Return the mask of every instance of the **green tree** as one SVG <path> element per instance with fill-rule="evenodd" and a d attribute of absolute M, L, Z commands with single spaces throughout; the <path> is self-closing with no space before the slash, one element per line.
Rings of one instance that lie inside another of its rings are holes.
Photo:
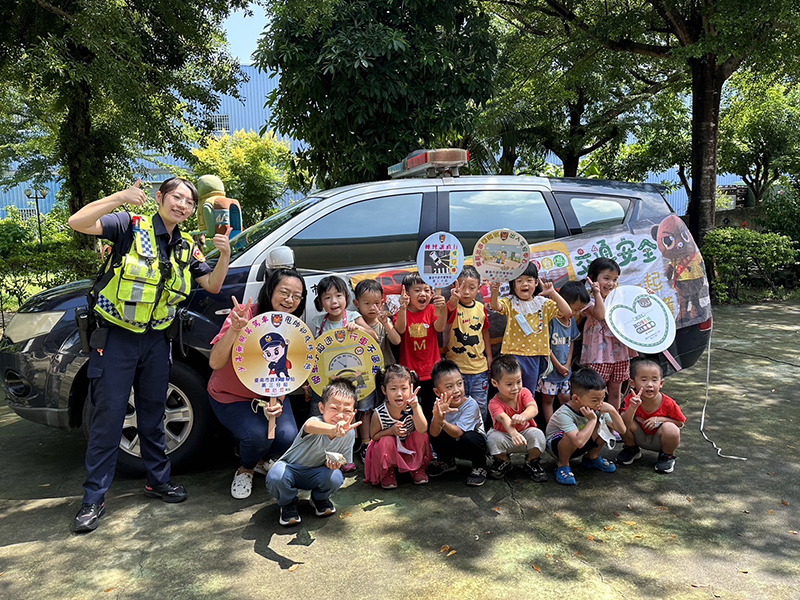
<path fill-rule="evenodd" d="M 287 143 L 278 141 L 273 133 L 262 136 L 253 131 L 247 132 L 240 130 L 231 135 L 225 134 L 208 138 L 204 146 L 192 150 L 193 157 L 192 166 L 196 175 L 215 174 L 224 182 L 227 197 L 239 199 L 243 208 L 244 227 L 248 226 L 267 217 L 276 207 L 278 201 L 287 189 L 287 170 L 293 156 Z"/>
<path fill-rule="evenodd" d="M 784 174 L 800 174 L 800 92 L 781 83 L 772 85 L 766 84 L 758 77 L 750 74 L 746 77 L 735 77 L 731 79 L 730 102 L 723 108 L 720 123 L 720 169 L 739 175 L 753 194 L 757 206 L 761 203 L 774 183 Z"/>
<path fill-rule="evenodd" d="M 529 30 L 545 36 L 566 32 L 577 42 L 592 43 L 616 52 L 637 55 L 651 64 L 664 63 L 672 68 L 685 70 L 691 78 L 692 116 L 692 166 L 693 182 L 689 208 L 690 229 L 700 244 L 714 225 L 717 168 L 718 132 L 722 86 L 742 66 L 769 73 L 794 69 L 798 66 L 800 31 L 800 5 L 792 0 L 654 0 L 496 0 L 498 6 L 513 6 Z"/>
<path fill-rule="evenodd" d="M 683 77 L 680 72 L 660 71 L 629 56 L 611 52 L 592 43 L 571 42 L 568 35 L 556 31 L 546 37 L 526 29 L 526 22 L 518 12 L 507 6 L 497 10 L 498 17 L 509 26 L 501 40 L 501 52 L 495 94 L 485 110 L 501 139 L 502 154 L 499 166 L 503 172 L 510 173 L 517 149 L 539 148 L 539 156 L 549 151 L 561 160 L 565 177 L 579 176 L 582 159 L 603 148 L 623 142 L 641 115 L 640 106 L 661 91 L 681 85 Z"/>
<path fill-rule="evenodd" d="M 135 160 L 148 150 L 188 159 L 191 142 L 196 140 L 196 128 L 210 128 L 209 117 L 218 105 L 220 93 L 234 94 L 242 75 L 237 61 L 228 53 L 220 25 L 232 8 L 246 6 L 246 0 L 177 0 L 169 3 L 140 0 L 109 2 L 102 0 L 65 0 L 55 3 L 45 1 L 11 0 L 0 5 L 0 18 L 6 30 L 0 45 L 0 69 L 7 97 L 14 101 L 0 112 L 0 135 L 5 134 L 3 160 L 18 162 L 17 176 L 4 179 L 7 185 L 34 175 L 47 178 L 52 169 L 63 179 L 62 196 L 68 200 L 70 213 L 118 187 L 135 170 Z"/>
<path fill-rule="evenodd" d="M 270 126 L 309 144 L 299 156 L 321 187 L 387 178 L 387 167 L 440 136 L 465 131 L 473 110 L 490 96 L 496 50 L 488 18 L 473 0 L 442 2 L 435 0 L 331 0 L 310 4 L 296 0 L 275 1 L 268 3 L 268 23 L 254 56 L 256 63 L 263 71 L 280 72 L 280 82 L 267 101 L 274 111 Z"/>

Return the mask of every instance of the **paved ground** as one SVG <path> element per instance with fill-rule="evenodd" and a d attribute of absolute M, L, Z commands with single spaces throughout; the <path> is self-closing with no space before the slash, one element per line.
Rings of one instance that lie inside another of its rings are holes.
<path fill-rule="evenodd" d="M 665 477 L 653 473 L 654 455 L 611 475 L 574 469 L 580 484 L 572 489 L 518 479 L 468 489 L 463 483 L 466 473 L 451 474 L 421 489 L 404 480 L 396 491 L 368 488 L 359 477 L 350 479 L 335 498 L 340 514 L 328 520 L 316 519 L 305 502 L 301 502 L 302 525 L 289 531 L 277 525 L 277 510 L 260 480 L 249 501 L 233 501 L 228 492 L 235 461 L 223 456 L 177 478 L 189 488 L 190 500 L 177 506 L 144 499 L 140 481 L 118 477 L 107 499 L 108 513 L 98 531 L 81 538 L 68 530 L 81 498 L 83 438 L 32 424 L 0 409 L 0 598 L 295 598 L 300 596 L 372 598 L 461 597 L 682 598 L 800 598 L 800 467 L 797 460 L 799 407 L 795 397 L 800 373 L 800 304 L 774 304 L 760 307 L 729 307 L 717 310 L 712 355 L 712 386 L 706 426 L 708 434 L 728 453 L 749 458 L 746 462 L 719 458 L 698 431 L 705 387 L 705 363 L 668 379 L 665 390 L 680 401 L 689 420 L 675 473 Z"/>

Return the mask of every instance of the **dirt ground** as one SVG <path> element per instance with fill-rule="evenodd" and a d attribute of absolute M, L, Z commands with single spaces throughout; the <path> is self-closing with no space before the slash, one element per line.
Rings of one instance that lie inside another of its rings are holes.
<path fill-rule="evenodd" d="M 358 472 L 334 497 L 339 513 L 330 519 L 317 519 L 306 502 L 301 501 L 302 525 L 288 530 L 279 526 L 276 506 L 258 477 L 252 497 L 244 501 L 231 499 L 228 488 L 237 462 L 227 448 L 194 470 L 174 477 L 189 489 L 189 501 L 174 506 L 142 497 L 142 481 L 118 477 L 106 498 L 108 511 L 96 533 L 76 537 L 68 530 L 81 499 L 85 442 L 81 435 L 46 428 L 18 418 L 5 405 L 0 410 L 0 592 L 2 598 L 286 598 L 529 597 L 614 598 L 800 598 L 800 469 L 797 458 L 800 405 L 796 400 L 796 382 L 800 376 L 800 303 L 717 308 L 712 342 L 710 395 L 705 430 L 726 454 L 748 458 L 744 461 L 721 458 L 699 432 L 706 382 L 705 357 L 691 369 L 668 378 L 664 390 L 679 401 L 688 418 L 674 474 L 656 475 L 653 453 L 611 475 L 574 468 L 579 484 L 571 489 L 554 483 L 551 459 L 544 461 L 552 480 L 544 484 L 532 483 L 518 469 L 507 481 L 489 481 L 480 489 L 464 486 L 468 466 L 421 487 L 403 479 L 395 491 L 364 485 Z"/>

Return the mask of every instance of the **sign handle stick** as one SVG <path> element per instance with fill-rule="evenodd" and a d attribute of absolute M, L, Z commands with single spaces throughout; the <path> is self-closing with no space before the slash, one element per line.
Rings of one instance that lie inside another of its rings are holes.
<path fill-rule="evenodd" d="M 276 419 L 272 414 L 268 418 L 269 422 L 268 437 L 271 440 L 275 438 L 276 430 Z M 278 404 L 276 398 L 270 398 L 269 403 L 270 407 L 274 407 Z"/>

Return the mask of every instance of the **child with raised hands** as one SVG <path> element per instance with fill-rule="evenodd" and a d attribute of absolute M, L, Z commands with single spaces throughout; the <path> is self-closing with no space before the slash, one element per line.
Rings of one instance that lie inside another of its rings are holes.
<path fill-rule="evenodd" d="M 400 309 L 395 317 L 395 326 L 402 339 L 400 346 L 400 363 L 418 375 L 420 391 L 419 396 L 426 419 L 430 421 L 435 396 L 431 379 L 432 368 L 440 359 L 438 334 L 445 330 L 447 323 L 447 305 L 445 299 L 438 291 L 434 291 L 421 277 L 417 271 L 409 274 L 403 279 L 403 287 L 400 299 Z"/>
<path fill-rule="evenodd" d="M 356 311 L 346 310 L 350 300 L 349 287 L 344 280 L 336 276 L 326 276 L 317 283 L 317 294 L 314 302 L 315 308 L 323 313 L 312 318 L 310 323 L 310 327 L 316 338 L 333 329 L 344 328 L 349 332 L 360 330 L 376 338 L 376 334 L 366 323 L 361 315 Z M 311 390 L 310 397 L 309 415 L 318 416 L 319 396 Z M 352 473 L 357 467 L 349 460 L 344 469 L 346 473 Z"/>
<path fill-rule="evenodd" d="M 559 292 L 562 297 L 570 306 L 571 314 L 566 316 L 559 316 L 550 323 L 550 358 L 553 368 L 552 372 L 540 380 L 538 389 L 542 394 L 542 406 L 545 423 L 551 418 L 554 408 L 554 402 L 557 396 L 561 406 L 569 401 L 571 368 L 576 338 L 580 335 L 575 319 L 589 302 L 590 298 L 584 284 L 577 281 L 569 281 L 563 285 Z"/>
<path fill-rule="evenodd" d="M 569 304 L 555 290 L 552 283 L 539 281 L 537 268 L 533 263 L 529 263 L 524 272 L 515 279 L 510 282 L 510 297 L 499 298 L 499 283 L 491 283 L 491 309 L 508 317 L 500 354 L 516 356 L 522 370 L 522 385 L 532 392 L 536 391 L 540 374 L 544 371 L 550 351 L 549 340 L 549 323 L 558 316 L 568 316 L 572 314 Z"/>
<path fill-rule="evenodd" d="M 382 352 L 385 366 L 391 365 L 396 362 L 392 347 L 401 343 L 401 336 L 394 327 L 385 309 L 383 302 L 383 289 L 380 283 L 374 279 L 366 279 L 356 285 L 354 296 L 354 303 L 366 324 L 375 332 L 377 340 Z M 367 449 L 370 442 L 370 434 L 371 414 L 377 403 L 378 390 L 358 402 L 356 419 L 362 423 L 359 429 L 360 439 L 360 446 L 358 451 L 362 460 L 365 460 Z"/>
<path fill-rule="evenodd" d="M 336 379 L 324 388 L 320 405 L 321 417 L 309 417 L 289 448 L 267 474 L 266 486 L 280 508 L 279 523 L 284 526 L 296 525 L 302 521 L 298 511 L 298 489 L 310 490 L 310 503 L 318 517 L 327 517 L 337 512 L 329 497 L 342 485 L 345 478 L 339 468 L 347 462 L 352 462 L 353 443 L 356 429 L 360 423 L 351 423 L 355 412 L 356 392 L 353 383 L 343 379 Z"/>
<path fill-rule="evenodd" d="M 523 468 L 533 481 L 542 483 L 548 479 L 540 463 L 540 458 L 545 446 L 545 435 L 537 427 L 534 419 L 538 412 L 538 407 L 531 391 L 523 386 L 522 369 L 516 357 L 502 354 L 492 363 L 492 383 L 499 391 L 489 404 L 489 410 L 494 422 L 493 428 L 489 431 L 487 440 L 488 448 L 493 460 L 488 476 L 493 479 L 502 479 L 511 469 L 510 453 L 527 452 L 527 460 Z"/>
<path fill-rule="evenodd" d="M 624 401 L 625 407 L 622 417 L 627 429 L 622 436 L 624 447 L 617 457 L 616 462 L 623 465 L 629 465 L 642 456 L 641 449 L 657 452 L 658 456 L 655 466 L 656 473 L 672 473 L 675 465 L 675 452 L 680 444 L 681 430 L 687 420 L 680 408 L 674 400 L 661 392 L 663 385 L 663 373 L 659 364 L 651 360 L 640 358 L 631 363 L 631 391 Z"/>
<path fill-rule="evenodd" d="M 624 435 L 625 424 L 616 409 L 610 403 L 605 402 L 606 390 L 606 383 L 597 372 L 588 368 L 583 368 L 573 373 L 571 380 L 571 399 L 554 413 L 546 427 L 547 451 L 557 460 L 556 481 L 561 484 L 573 486 L 577 483 L 570 466 L 570 460 L 583 457 L 582 466 L 610 474 L 616 471 L 615 465 L 599 455 L 607 443 L 612 449 L 616 441 L 610 430 L 609 426 Z"/>
<path fill-rule="evenodd" d="M 371 434 L 372 440 L 366 453 L 364 482 L 376 485 L 380 484 L 384 489 L 392 489 L 397 487 L 396 471 L 402 473 L 410 473 L 414 483 L 419 485 L 429 483 L 426 471 L 431 459 L 431 452 L 427 434 L 428 423 L 421 409 L 417 394 L 420 388 L 413 389 L 413 374 L 407 367 L 398 364 L 387 367 L 379 376 L 381 388 L 386 400 L 375 409 L 371 422 Z"/>
<path fill-rule="evenodd" d="M 457 364 L 449 360 L 442 360 L 433 367 L 432 379 L 437 399 L 433 408 L 433 418 L 429 428 L 429 437 L 438 460 L 430 464 L 427 472 L 430 477 L 436 477 L 448 472 L 456 470 L 455 458 L 465 459 L 471 463 L 471 471 L 466 483 L 471 486 L 482 486 L 487 476 L 486 465 L 487 441 L 480 409 L 476 400 L 468 395 L 465 390 L 464 380 Z"/>
<path fill-rule="evenodd" d="M 457 365 L 463 377 L 465 397 L 472 397 L 478 404 L 484 421 L 488 421 L 488 400 L 489 370 L 492 360 L 488 313 L 485 306 L 475 300 L 480 289 L 481 277 L 473 266 L 465 265 L 451 289 L 451 294 L 447 304 L 449 325 L 448 346 L 446 357 Z"/>
<path fill-rule="evenodd" d="M 618 410 L 620 406 L 621 384 L 630 378 L 630 358 L 638 353 L 629 349 L 620 342 L 609 328 L 605 320 L 606 314 L 604 302 L 608 296 L 618 285 L 621 269 L 617 262 L 609 258 L 601 257 L 592 261 L 588 267 L 587 282 L 591 285 L 593 297 L 583 312 L 586 317 L 583 333 L 583 344 L 581 358 L 582 364 L 595 370 L 607 384 L 608 394 L 608 402 Z"/>

